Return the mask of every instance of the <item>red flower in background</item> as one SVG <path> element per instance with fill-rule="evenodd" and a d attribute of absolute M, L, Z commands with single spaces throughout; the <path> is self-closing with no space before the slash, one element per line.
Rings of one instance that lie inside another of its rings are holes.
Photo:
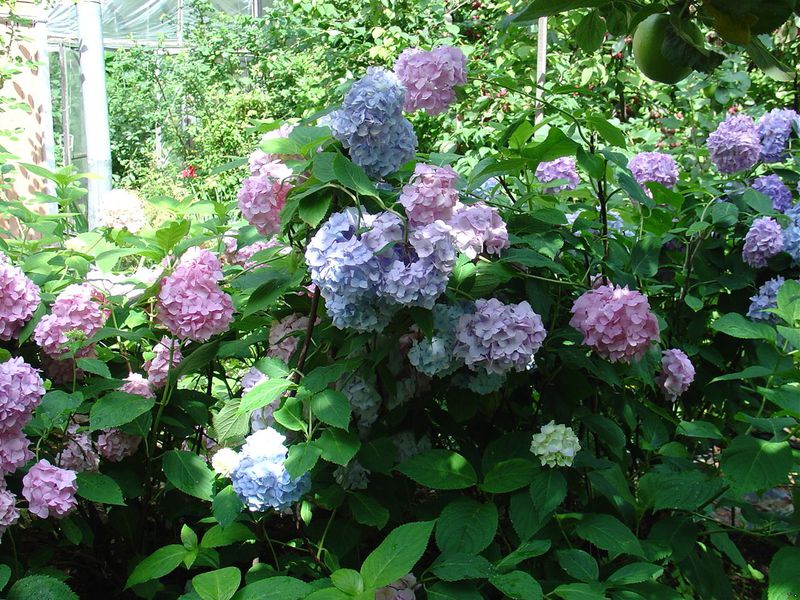
<path fill-rule="evenodd" d="M 196 169 L 194 165 L 190 165 L 180 173 L 181 178 L 196 178 L 197 174 Z"/>

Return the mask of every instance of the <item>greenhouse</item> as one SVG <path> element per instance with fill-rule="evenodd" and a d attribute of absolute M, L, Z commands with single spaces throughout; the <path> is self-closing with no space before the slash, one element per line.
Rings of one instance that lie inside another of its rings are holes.
<path fill-rule="evenodd" d="M 800 596 L 800 86 L 800 1 L 773 0 L 0 0 L 0 596 L 12 600 L 136 599 L 167 600 L 780 600 Z"/>

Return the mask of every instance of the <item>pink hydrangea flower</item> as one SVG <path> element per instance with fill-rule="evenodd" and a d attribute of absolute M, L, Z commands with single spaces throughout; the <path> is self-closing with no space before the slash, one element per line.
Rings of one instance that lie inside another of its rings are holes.
<path fill-rule="evenodd" d="M 40 302 L 40 292 L 38 287 L 18 268 L 5 261 L 0 261 L 0 340 L 9 340 L 17 337 L 24 324 L 32 317 Z"/>
<path fill-rule="evenodd" d="M 104 430 L 99 434 L 96 446 L 99 454 L 105 459 L 111 462 L 120 462 L 125 458 L 134 454 L 142 440 L 141 436 L 128 434 L 118 429 L 114 428 Z"/>
<path fill-rule="evenodd" d="M 471 259 L 475 259 L 479 254 L 483 253 L 499 255 L 502 250 L 509 247 L 508 231 L 505 223 L 495 208 L 480 202 L 467 205 L 458 202 L 455 207 L 452 217 L 449 222 L 452 238 L 457 249 Z"/>
<path fill-rule="evenodd" d="M 269 176 L 257 175 L 245 179 L 238 194 L 238 206 L 244 218 L 257 229 L 261 235 L 270 236 L 280 231 L 280 213 L 285 204 L 286 198 L 292 186 L 288 181 Z"/>
<path fill-rule="evenodd" d="M 122 385 L 120 389 L 123 392 L 148 398 L 154 398 L 155 396 L 150 383 L 148 379 L 137 373 L 130 373 L 128 377 L 125 380 L 125 384 Z"/>
<path fill-rule="evenodd" d="M 277 358 L 287 363 L 296 350 L 298 344 L 299 338 L 292 334 L 298 331 L 305 331 L 308 325 L 309 317 L 299 314 L 290 314 L 272 325 L 268 338 L 269 346 L 267 350 L 267 355 L 271 357 Z"/>
<path fill-rule="evenodd" d="M 394 69 L 396 75 L 407 91 L 403 108 L 410 113 L 423 108 L 429 115 L 435 115 L 445 111 L 455 100 L 455 86 L 466 84 L 466 57 L 458 47 L 442 46 L 428 52 L 417 48 L 410 48 L 403 51 L 396 61 Z"/>
<path fill-rule="evenodd" d="M 71 284 L 58 295 L 51 308 L 51 314 L 43 316 L 34 331 L 34 338 L 45 354 L 55 358 L 61 358 L 69 349 L 67 344 L 71 339 L 89 339 L 104 325 L 109 313 L 100 305 L 106 299 L 89 284 Z M 90 346 L 81 349 L 76 355 L 85 357 L 92 351 Z"/>
<path fill-rule="evenodd" d="M 285 179 L 291 176 L 292 172 L 283 162 L 284 158 L 301 160 L 303 156 L 295 155 L 287 155 L 268 153 L 260 149 L 256 149 L 249 157 L 248 164 L 251 175 L 255 175 L 270 176 L 279 179 Z M 288 124 L 283 124 L 278 128 L 264 134 L 261 138 L 261 143 L 276 139 L 281 139 L 288 138 L 295 126 Z"/>
<path fill-rule="evenodd" d="M 0 474 L 7 473 L 12 473 L 32 459 L 34 455 L 29 448 L 30 442 L 20 429 L 2 432 L 2 441 L 0 441 Z"/>
<path fill-rule="evenodd" d="M 268 240 L 261 240 L 244 247 L 236 252 L 232 262 L 241 266 L 246 269 L 250 269 L 258 266 L 262 262 L 251 259 L 255 254 L 263 250 L 281 245 L 279 241 L 273 238 Z"/>
<path fill-rule="evenodd" d="M 17 522 L 19 517 L 19 512 L 16 506 L 16 497 L 3 486 L 0 490 L 0 536 L 1 538 L 6 529 Z"/>
<path fill-rule="evenodd" d="M 24 477 L 22 494 L 29 503 L 29 512 L 41 518 L 61 518 L 67 515 L 77 507 L 77 502 L 75 495 L 77 489 L 75 472 L 53 466 L 46 459 L 42 459 L 34 465 Z"/>
<path fill-rule="evenodd" d="M 56 463 L 59 467 L 77 472 L 92 471 L 98 470 L 99 466 L 99 457 L 97 453 L 93 448 L 91 439 L 87 431 L 78 432 L 78 424 L 71 424 L 68 428 L 67 432 L 68 436 L 65 444 L 62 450 L 56 458 Z"/>
<path fill-rule="evenodd" d="M 656 379 L 664 394 L 667 399 L 673 402 L 688 389 L 695 377 L 695 369 L 692 363 L 686 354 L 681 349 L 671 349 L 663 352 L 661 362 L 662 370 L 660 375 Z"/>
<path fill-rule="evenodd" d="M 440 167 L 418 163 L 415 168 L 414 174 L 408 184 L 403 187 L 399 200 L 406 210 L 411 225 L 427 225 L 436 220 L 448 221 L 452 217 L 453 211 L 458 201 L 458 193 L 454 186 L 459 176 L 450 166 Z"/>
<path fill-rule="evenodd" d="M 189 339 L 195 341 L 205 341 L 214 335 L 226 331 L 233 319 L 233 307 L 231 297 L 222 291 L 217 283 L 222 277 L 221 267 L 218 259 L 207 250 L 192 248 L 181 258 L 172 274 L 164 279 L 158 297 L 158 319 L 171 333 L 181 339 Z"/>
<path fill-rule="evenodd" d="M 153 348 L 155 356 L 144 363 L 143 367 L 148 376 L 148 380 L 154 389 L 162 388 L 167 382 L 169 369 L 177 367 L 183 359 L 179 342 L 164 336 Z"/>
<path fill-rule="evenodd" d="M 648 350 L 653 342 L 659 340 L 659 326 L 656 318 L 651 311 L 647 297 L 636 291 L 614 285 L 603 285 L 586 292 L 576 300 L 571 310 L 573 314 L 570 324 L 581 332 L 584 337 L 583 343 L 591 347 L 601 356 L 613 362 L 621 361 L 627 363 L 633 360 L 639 360 Z"/>
<path fill-rule="evenodd" d="M 38 371 L 28 364 L 21 357 L 15 357 L 0 364 L 0 433 L 20 428 L 29 422 L 33 410 L 40 402 L 45 393 L 42 380 Z"/>

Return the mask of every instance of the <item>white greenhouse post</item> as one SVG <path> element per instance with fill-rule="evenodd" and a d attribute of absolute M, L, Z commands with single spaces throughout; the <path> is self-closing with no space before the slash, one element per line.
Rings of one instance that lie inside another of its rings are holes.
<path fill-rule="evenodd" d="M 535 96 L 537 101 L 536 105 L 535 122 L 537 124 L 541 122 L 544 116 L 544 107 L 541 101 L 543 97 L 547 63 L 547 32 L 548 26 L 547 17 L 540 17 L 538 21 L 537 67 L 536 78 L 536 86 Z"/>
<path fill-rule="evenodd" d="M 111 158 L 108 111 L 107 103 L 101 9 L 100 0 L 79 0 L 77 7 L 80 42 L 79 46 L 80 56 L 81 90 L 88 165 L 88 171 L 95 176 L 88 179 L 88 196 L 87 209 L 88 223 L 90 230 L 97 225 L 99 208 L 103 198 L 111 188 Z"/>

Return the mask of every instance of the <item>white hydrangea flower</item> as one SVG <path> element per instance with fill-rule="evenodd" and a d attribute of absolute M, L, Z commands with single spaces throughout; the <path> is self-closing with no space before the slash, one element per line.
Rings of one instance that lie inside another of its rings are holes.
<path fill-rule="evenodd" d="M 212 458 L 212 467 L 217 474 L 223 477 L 228 477 L 238 464 L 240 459 L 239 455 L 235 450 L 228 448 L 222 448 L 216 452 Z"/>
<path fill-rule="evenodd" d="M 561 466 L 571 466 L 574 458 L 581 447 L 578 438 L 570 427 L 560 424 L 556 425 L 554 420 L 542 427 L 539 433 L 533 435 L 530 451 L 540 458 L 541 465 L 550 467 Z"/>
<path fill-rule="evenodd" d="M 115 229 L 127 229 L 130 233 L 135 233 L 142 229 L 146 223 L 143 204 L 140 198 L 132 192 L 121 189 L 113 189 L 104 196 L 100 208 L 99 225 Z"/>

